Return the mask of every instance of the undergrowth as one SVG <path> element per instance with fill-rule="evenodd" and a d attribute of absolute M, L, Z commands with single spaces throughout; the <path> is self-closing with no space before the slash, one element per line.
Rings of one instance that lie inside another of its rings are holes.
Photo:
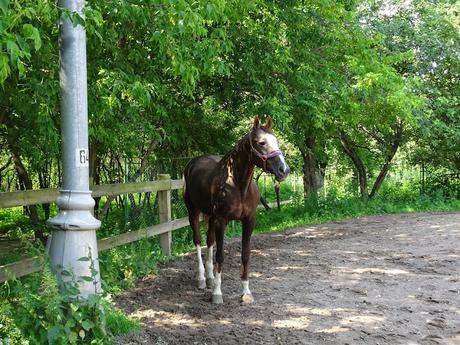
<path fill-rule="evenodd" d="M 129 318 L 122 312 L 115 308 L 108 295 L 96 293 L 85 298 L 79 297 L 78 281 L 96 282 L 97 272 L 93 270 L 90 277 L 76 277 L 63 269 L 61 275 L 56 276 L 51 270 L 49 262 L 43 262 L 44 268 L 40 273 L 32 274 L 22 279 L 5 282 L 0 290 L 0 295 L 2 302 L 0 306 L 0 344 L 19 345 L 28 345 L 51 344 L 56 345 L 79 344 L 107 345 L 112 344 L 111 337 L 131 332 L 140 328 L 139 323 Z M 82 261 L 88 261 L 92 258 L 81 258 Z"/>

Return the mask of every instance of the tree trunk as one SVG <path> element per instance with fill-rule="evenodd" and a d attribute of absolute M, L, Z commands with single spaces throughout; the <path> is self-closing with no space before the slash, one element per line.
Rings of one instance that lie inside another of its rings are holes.
<path fill-rule="evenodd" d="M 280 211 L 280 183 L 276 181 L 275 180 L 275 185 L 274 185 L 276 197 L 276 199 L 278 211 Z"/>
<path fill-rule="evenodd" d="M 26 169 L 22 162 L 20 157 L 14 149 L 12 149 L 12 158 L 18 178 L 21 191 L 22 190 L 32 190 L 33 188 L 32 182 Z M 42 229 L 39 225 L 39 218 L 36 205 L 29 205 L 28 208 L 30 218 L 34 226 L 34 234 L 35 238 L 44 241 L 45 239 Z"/>
<path fill-rule="evenodd" d="M 369 198 L 373 198 L 379 190 L 390 168 L 390 164 L 396 153 L 398 149 L 401 142 L 402 135 L 403 129 L 402 122 L 398 121 L 395 126 L 394 133 L 391 146 L 389 151 L 386 157 L 385 156 L 385 161 L 377 178 L 374 183 L 371 193 L 369 194 Z"/>
<path fill-rule="evenodd" d="M 270 207 L 266 201 L 263 197 L 264 196 L 260 195 L 260 201 L 264 207 L 266 211 L 270 209 Z M 258 183 L 259 179 L 262 174 L 262 172 L 260 172 L 255 178 L 256 183 L 258 186 Z"/>
<path fill-rule="evenodd" d="M 49 167 L 47 164 L 46 168 L 38 173 L 39 180 L 39 184 L 41 189 L 46 189 L 50 187 L 50 178 Z M 45 221 L 49 219 L 50 215 L 50 204 L 48 203 L 43 203 L 42 206 L 43 209 L 45 214 Z"/>
<path fill-rule="evenodd" d="M 340 136 L 340 142 L 345 153 L 349 156 L 353 163 L 355 167 L 358 174 L 358 178 L 360 187 L 360 193 L 362 198 L 367 199 L 369 198 L 368 189 L 368 184 L 366 172 L 366 169 L 354 146 L 349 139 L 345 132 L 342 129 L 339 134 Z"/>
<path fill-rule="evenodd" d="M 140 166 L 133 176 L 129 178 L 129 182 L 135 182 L 143 173 L 147 167 L 148 160 L 153 151 L 157 146 L 158 145 L 158 141 L 153 140 L 150 144 L 147 150 L 142 157 Z M 102 219 L 107 213 L 109 209 L 110 205 L 115 198 L 114 196 L 109 196 L 107 199 L 105 204 L 103 208 L 100 213 L 99 219 Z"/>
<path fill-rule="evenodd" d="M 318 194 L 318 192 L 322 185 L 319 180 L 324 175 L 321 171 L 320 165 L 315 153 L 316 149 L 316 139 L 313 137 L 309 137 L 305 139 L 304 146 L 300 149 L 303 160 L 303 175 L 304 195 L 307 199 L 312 197 L 316 201 Z"/>
<path fill-rule="evenodd" d="M 2 172 L 9 167 L 12 162 L 12 160 L 11 156 L 10 156 L 7 162 L 1 167 L 0 168 L 0 189 L 1 191 L 2 183 Z M 8 189 L 5 190 L 8 191 L 9 191 L 9 187 Z"/>

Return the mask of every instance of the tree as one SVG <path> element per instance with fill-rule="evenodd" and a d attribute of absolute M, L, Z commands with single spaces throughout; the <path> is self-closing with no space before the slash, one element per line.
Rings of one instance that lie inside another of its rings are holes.
<path fill-rule="evenodd" d="M 418 80 L 416 89 L 417 94 L 426 99 L 426 107 L 417 114 L 420 129 L 415 133 L 414 142 L 415 149 L 411 154 L 414 163 L 424 164 L 430 164 L 434 167 L 444 167 L 458 174 L 460 167 L 460 146 L 460 125 L 458 113 L 460 100 L 458 96 L 460 92 L 458 80 L 460 69 L 460 21 L 459 17 L 460 3 L 440 0 L 434 1 L 417 0 L 412 2 L 401 3 L 393 1 L 367 1 L 363 7 L 364 19 L 368 28 L 384 37 L 385 46 L 394 54 L 403 54 L 412 56 L 412 58 L 397 62 L 394 67 L 406 78 Z"/>

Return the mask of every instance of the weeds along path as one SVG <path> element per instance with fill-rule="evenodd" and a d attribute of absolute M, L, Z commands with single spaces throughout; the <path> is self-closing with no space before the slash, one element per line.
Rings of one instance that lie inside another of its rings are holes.
<path fill-rule="evenodd" d="M 291 229 L 281 233 L 254 236 L 251 264 L 251 286 L 256 302 L 248 306 L 239 304 L 240 284 L 239 280 L 240 240 L 227 241 L 223 281 L 224 304 L 216 306 L 210 303 L 210 290 L 201 291 L 196 288 L 194 279 L 195 255 L 188 255 L 177 261 L 163 266 L 157 276 L 150 276 L 138 282 L 137 286 L 117 299 L 118 305 L 131 315 L 142 320 L 144 327 L 141 332 L 117 339 L 116 344 L 367 344 L 460 344 L 460 213 L 429 213 L 425 214 L 404 214 L 362 218 Z"/>

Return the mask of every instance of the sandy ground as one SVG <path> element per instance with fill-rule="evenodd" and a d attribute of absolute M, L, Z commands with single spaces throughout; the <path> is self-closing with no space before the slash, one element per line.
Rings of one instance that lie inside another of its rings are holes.
<path fill-rule="evenodd" d="M 460 213 L 432 213 L 428 214 L 409 214 L 369 217 L 290 229 L 282 233 L 254 236 L 252 244 L 251 287 L 256 302 L 250 305 L 240 305 L 239 257 L 240 239 L 227 242 L 222 288 L 224 296 L 224 305 L 212 305 L 210 290 L 198 290 L 194 279 L 195 255 L 189 255 L 162 267 L 158 275 L 145 278 L 134 288 L 117 298 L 117 304 L 132 316 L 141 320 L 144 326 L 140 332 L 116 339 L 116 344 L 241 344 L 405 344 L 410 345 L 447 344 L 460 344 Z"/>

